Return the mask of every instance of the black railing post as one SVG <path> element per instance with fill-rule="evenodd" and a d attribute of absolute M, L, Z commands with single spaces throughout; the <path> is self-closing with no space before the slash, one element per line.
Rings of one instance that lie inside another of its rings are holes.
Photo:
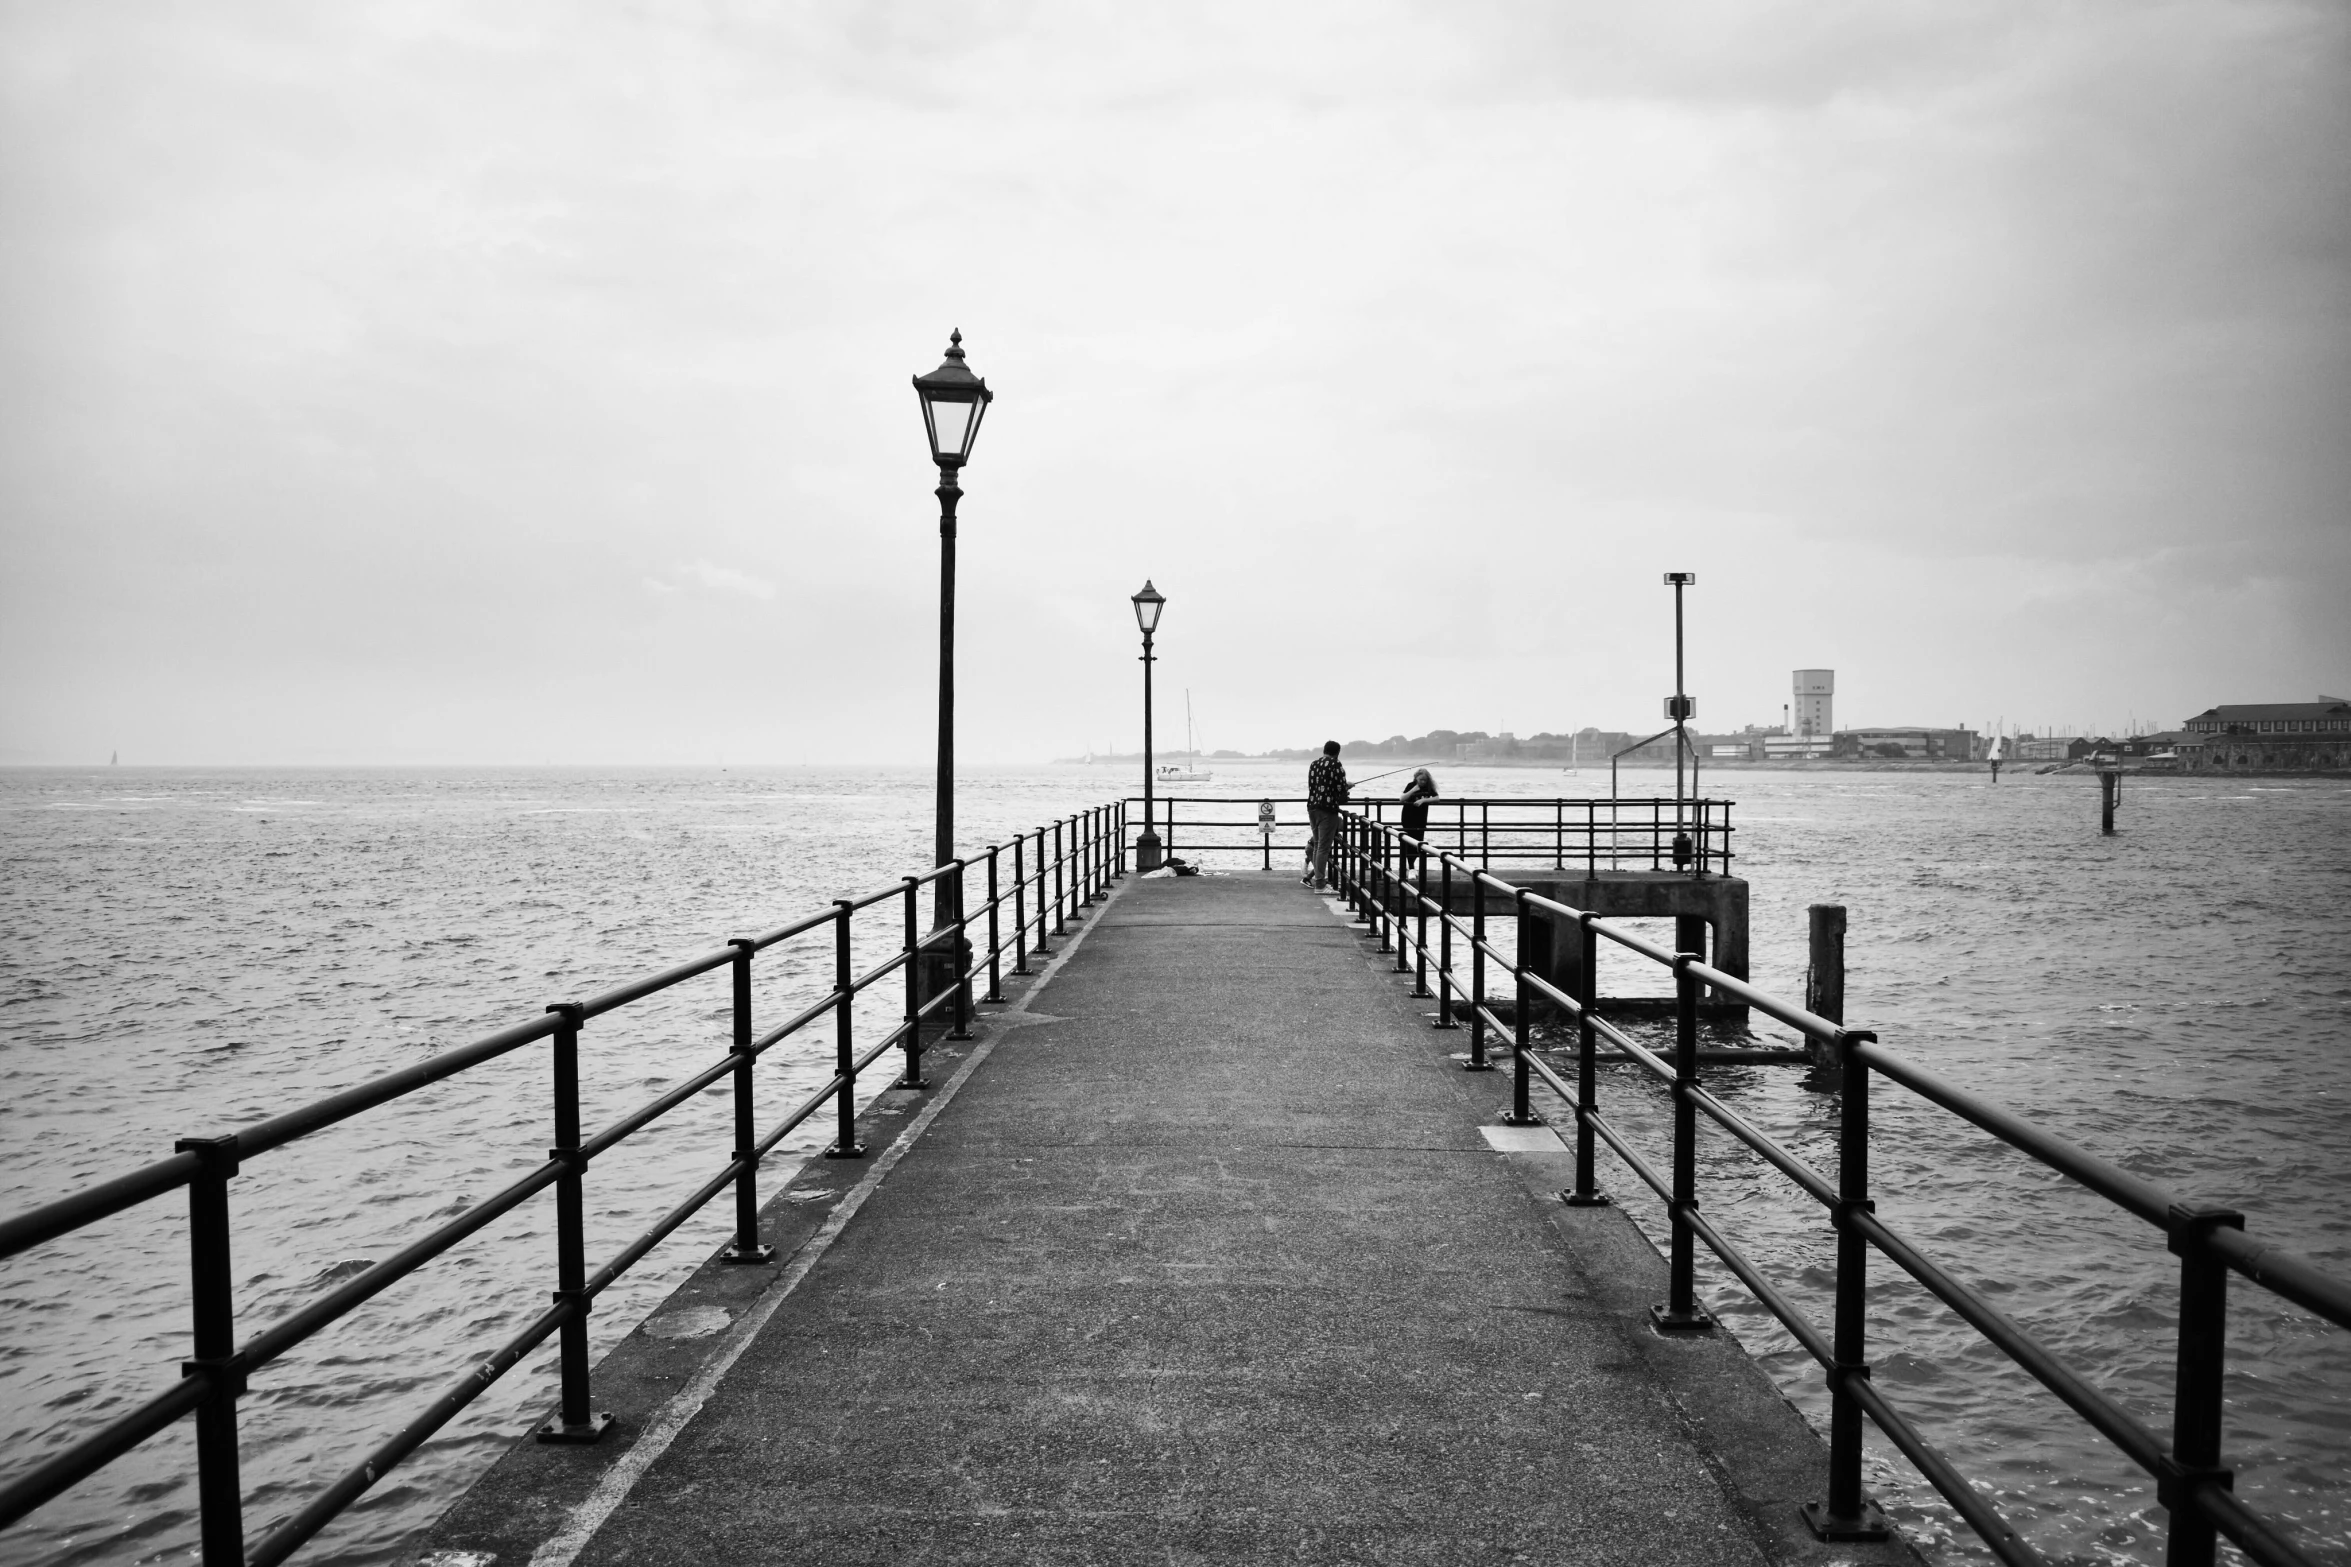
<path fill-rule="evenodd" d="M 850 900 L 836 900 L 835 947 L 836 1076 L 840 1079 L 836 1103 L 836 1140 L 824 1153 L 828 1159 L 860 1159 L 866 1151 L 855 1139 L 855 1087 L 857 1076 L 854 1054 L 854 974 L 851 935 L 853 904 Z"/>
<path fill-rule="evenodd" d="M 1048 878 L 1047 829 L 1041 825 L 1035 832 L 1038 850 L 1036 881 L 1036 937 L 1034 950 L 1040 957 L 1051 956 L 1052 950 L 1048 943 L 1048 921 L 1047 910 Z"/>
<path fill-rule="evenodd" d="M 1596 971 L 1599 939 L 1592 926 L 1593 914 L 1587 910 L 1578 913 L 1577 930 L 1579 954 L 1576 990 L 1578 1035 L 1577 1134 L 1575 1148 L 1575 1188 L 1562 1196 L 1567 1205 L 1582 1207 L 1607 1205 L 1610 1199 L 1596 1189 L 1595 1158 L 1596 1137 L 1592 1123 L 1597 1114 L 1596 1083 L 1596 1035 L 1593 1016 L 1597 993 Z"/>
<path fill-rule="evenodd" d="M 2243 1213 L 2222 1207 L 2174 1203 L 2168 1211 L 2168 1248 L 2180 1257 L 2180 1302 L 2171 1458 L 2178 1472 L 2159 1481 L 2159 1499 L 2168 1511 L 2165 1567 L 2211 1567 L 2216 1555 L 2216 1528 L 2194 1504 L 2194 1492 L 2207 1485 L 2233 1490 L 2233 1473 L 2221 1465 L 2228 1267 L 2204 1245 L 2204 1237 L 2217 1228 L 2243 1229 Z"/>
<path fill-rule="evenodd" d="M 1391 870 L 1391 835 L 1382 824 L 1367 820 L 1365 827 L 1370 862 L 1374 868 L 1373 930 L 1378 939 L 1376 951 L 1383 955 L 1389 952 L 1393 923 L 1393 878 Z M 1400 932 L 1397 937 L 1398 968 L 1402 968 Z"/>
<path fill-rule="evenodd" d="M 919 976 L 921 949 L 918 903 L 920 877 L 902 877 L 904 892 L 903 917 L 904 921 L 903 960 L 905 975 L 905 1022 L 902 1040 L 903 1070 L 901 1079 L 892 1086 L 903 1089 L 919 1089 L 926 1086 L 921 1077 L 921 1004 Z"/>
<path fill-rule="evenodd" d="M 232 1136 L 178 1139 L 174 1152 L 197 1154 L 200 1167 L 189 1183 L 189 1225 L 193 1355 L 182 1367 L 182 1375 L 207 1377 L 210 1387 L 195 1413 L 202 1567 L 243 1567 L 244 1551 L 236 1402 L 245 1389 L 245 1375 L 236 1358 L 228 1183 L 238 1173 L 238 1140 Z"/>
<path fill-rule="evenodd" d="M 946 1037 L 960 1042 L 972 1038 L 969 1027 L 971 1010 L 970 983 L 972 977 L 971 946 L 969 939 L 970 918 L 967 901 L 968 861 L 959 858 L 952 862 L 954 904 L 957 914 L 952 933 L 953 992 L 952 1027 Z"/>
<path fill-rule="evenodd" d="M 1453 1031 L 1460 1026 L 1454 1015 L 1452 974 L 1453 916 L 1451 897 L 1453 857 L 1449 855 L 1442 858 L 1440 877 L 1440 954 L 1438 967 L 1440 1009 L 1434 1028 Z"/>
<path fill-rule="evenodd" d="M 1486 926 L 1484 872 L 1473 868 L 1470 873 L 1473 890 L 1472 966 L 1471 1005 L 1469 1028 L 1471 1036 L 1469 1057 L 1464 1070 L 1481 1072 L 1492 1069 L 1486 1053 L 1485 961 Z"/>
<path fill-rule="evenodd" d="M 597 1442 L 612 1423 L 611 1415 L 592 1410 L 588 1322 L 591 1303 L 585 1291 L 584 1164 L 578 1154 L 581 1137 L 579 1097 L 578 1042 L 584 1011 L 578 1003 L 557 1003 L 546 1009 L 562 1018 L 552 1038 L 554 1144 L 548 1156 L 562 1166 L 555 1183 L 558 1285 L 553 1298 L 572 1308 L 559 1329 L 560 1402 L 558 1412 L 539 1427 L 536 1436 L 543 1443 L 583 1444 Z"/>
<path fill-rule="evenodd" d="M 1832 1393 L 1829 1496 L 1825 1503 L 1807 1503 L 1800 1510 L 1814 1533 L 1824 1540 L 1885 1539 L 1890 1531 L 1880 1510 L 1863 1494 L 1863 1410 L 1851 1387 L 1871 1375 L 1866 1356 L 1866 1275 L 1870 1246 L 1854 1218 L 1875 1209 L 1869 1194 L 1869 1071 L 1852 1047 L 1876 1036 L 1865 1031 L 1841 1031 L 1833 1049 L 1840 1078 L 1839 1153 L 1839 1202 L 1833 1218 L 1838 1231 L 1833 1348 L 1835 1363 L 1829 1378 Z"/>
<path fill-rule="evenodd" d="M 1114 828 L 1115 873 L 1118 879 L 1124 879 L 1127 873 L 1126 862 L 1126 831 L 1128 818 L 1125 799 L 1121 798 L 1114 806 L 1115 815 Z"/>
<path fill-rule="evenodd" d="M 1587 879 L 1596 877 L 1597 865 L 1597 838 L 1596 805 L 1588 799 L 1585 803 L 1586 825 L 1585 833 L 1587 848 Z"/>
<path fill-rule="evenodd" d="M 1012 839 L 1013 858 L 1014 938 L 1015 965 L 1012 972 L 1017 976 L 1026 976 L 1031 972 L 1027 965 L 1028 941 L 1026 910 L 1025 835 L 1016 832 Z"/>
<path fill-rule="evenodd" d="M 740 1166 L 736 1181 L 736 1233 L 734 1241 L 720 1252 L 721 1260 L 731 1264 L 765 1264 L 773 1261 L 776 1249 L 759 1241 L 757 1170 L 751 970 L 754 942 L 748 938 L 734 938 L 727 944 L 734 949 L 731 972 L 734 1075 L 734 1162 Z"/>
<path fill-rule="evenodd" d="M 1093 809 L 1088 807 L 1072 817 L 1077 862 L 1082 894 L 1078 901 L 1082 905 L 1090 906 L 1095 899 L 1096 887 L 1094 852 L 1095 842 Z"/>
<path fill-rule="evenodd" d="M 1350 880 L 1357 923 L 1366 927 L 1365 934 L 1378 934 L 1378 924 L 1374 887 L 1371 829 L 1367 817 L 1358 812 L 1347 817 L 1351 850 L 1349 858 Z"/>
<path fill-rule="evenodd" d="M 1695 1299 L 1695 1233 L 1689 1221 L 1696 1210 L 1696 1106 L 1692 1095 L 1698 1085 L 1697 1058 L 1697 982 L 1688 970 L 1694 956 L 1685 951 L 1674 963 L 1676 990 L 1676 1076 L 1674 1086 L 1671 1225 L 1668 1301 L 1651 1309 L 1654 1325 L 1662 1332 L 1704 1332 L 1715 1324 Z"/>
<path fill-rule="evenodd" d="M 1400 826 L 1383 829 L 1383 852 L 1385 857 L 1384 884 L 1387 908 L 1387 921 L 1395 952 L 1395 973 L 1410 973 L 1409 939 L 1405 923 L 1407 904 L 1404 840 Z"/>
<path fill-rule="evenodd" d="M 1431 996 L 1428 986 L 1427 936 L 1428 932 L 1427 883 L 1426 865 L 1427 848 L 1424 842 L 1416 853 L 1412 892 L 1414 912 L 1414 963 L 1415 985 L 1411 995 L 1418 1000 Z"/>
<path fill-rule="evenodd" d="M 989 989 L 984 1000 L 989 1003 L 1002 1003 L 1005 999 L 1001 990 L 1001 947 L 999 926 L 1000 898 L 998 879 L 998 859 L 1000 846 L 991 845 L 988 850 L 986 871 Z"/>
<path fill-rule="evenodd" d="M 1518 948 L 1512 970 L 1514 985 L 1513 1052 L 1513 1086 L 1511 1111 L 1503 1117 L 1504 1125 L 1527 1126 L 1543 1124 L 1543 1118 L 1531 1108 L 1530 1096 L 1530 1034 L 1532 1010 L 1532 992 L 1527 977 L 1528 934 L 1534 917 L 1528 907 L 1529 890 L 1519 887 L 1514 894 Z"/>
<path fill-rule="evenodd" d="M 1065 911 L 1064 854 L 1061 821 L 1057 818 L 1052 824 L 1053 932 L 1057 935 L 1066 934 Z"/>

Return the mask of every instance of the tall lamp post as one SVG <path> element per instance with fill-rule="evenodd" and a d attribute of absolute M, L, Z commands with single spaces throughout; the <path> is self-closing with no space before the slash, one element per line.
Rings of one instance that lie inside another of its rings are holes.
<path fill-rule="evenodd" d="M 1154 633 L 1166 600 L 1147 580 L 1142 590 L 1131 596 L 1143 642 L 1144 685 L 1145 824 L 1136 844 L 1138 872 L 1148 872 L 1159 868 L 1162 862 L 1162 844 L 1155 831 L 1154 814 L 1154 771 L 1151 667 L 1155 659 L 1153 649 Z"/>
<path fill-rule="evenodd" d="M 1696 714 L 1694 700 L 1687 695 L 1685 678 L 1683 592 L 1697 580 L 1694 572 L 1667 572 L 1662 579 L 1674 592 L 1675 692 L 1665 703 L 1665 715 L 1673 722 L 1676 741 L 1676 834 L 1673 844 L 1673 855 L 1677 868 L 1686 866 L 1692 857 L 1692 846 L 1684 824 L 1684 760 L 1688 752 L 1687 721 Z"/>
<path fill-rule="evenodd" d="M 959 330 L 955 330 L 942 365 L 929 374 L 913 377 L 940 482 L 935 492 L 940 504 L 940 632 L 934 865 L 946 865 L 955 860 L 953 810 L 954 768 L 954 599 L 956 564 L 956 512 L 961 493 L 956 475 L 968 459 L 992 393 L 966 365 Z M 953 877 L 941 877 L 934 883 L 934 930 L 948 926 L 961 914 Z"/>

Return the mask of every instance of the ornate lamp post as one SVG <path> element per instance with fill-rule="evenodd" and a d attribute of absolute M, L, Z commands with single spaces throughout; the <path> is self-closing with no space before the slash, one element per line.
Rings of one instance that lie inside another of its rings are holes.
<path fill-rule="evenodd" d="M 939 479 L 941 562 L 940 591 L 940 636 L 934 865 L 946 865 L 955 858 L 953 812 L 954 762 L 954 599 L 956 560 L 956 510 L 961 494 L 956 474 L 968 459 L 992 393 L 966 366 L 959 330 L 955 330 L 943 363 L 930 374 L 913 377 Z M 961 913 L 952 878 L 942 877 L 934 885 L 934 929 L 950 926 Z"/>
<path fill-rule="evenodd" d="M 1159 868 L 1162 862 L 1162 846 L 1154 825 L 1154 773 L 1151 666 L 1154 661 L 1153 643 L 1155 630 L 1166 600 L 1147 580 L 1142 590 L 1131 597 L 1143 639 L 1144 687 L 1145 823 L 1136 845 L 1138 872 L 1148 872 Z"/>

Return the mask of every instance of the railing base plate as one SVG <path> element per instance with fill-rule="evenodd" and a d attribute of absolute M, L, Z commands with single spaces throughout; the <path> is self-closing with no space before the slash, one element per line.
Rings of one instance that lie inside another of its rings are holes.
<path fill-rule="evenodd" d="M 1718 1326 L 1713 1318 L 1701 1308 L 1686 1315 L 1674 1313 L 1666 1304 L 1660 1303 L 1649 1307 L 1649 1315 L 1653 1327 L 1658 1333 L 1672 1335 L 1711 1332 Z"/>
<path fill-rule="evenodd" d="M 605 1412 L 596 1412 L 586 1422 L 576 1425 L 566 1424 L 559 1415 L 548 1419 L 535 1431 L 536 1440 L 541 1443 L 559 1445 L 586 1445 L 598 1442 L 614 1424 L 614 1416 Z"/>
<path fill-rule="evenodd" d="M 1582 1196 L 1570 1191 L 1562 1190 L 1559 1195 L 1561 1201 L 1565 1206 L 1584 1208 L 1592 1208 L 1612 1206 L 1612 1199 L 1604 1193 L 1596 1192 L 1588 1196 Z"/>
<path fill-rule="evenodd" d="M 846 1146 L 836 1145 L 827 1148 L 822 1155 L 827 1159 L 860 1159 L 865 1157 L 867 1150 L 862 1144 L 851 1144 Z"/>
<path fill-rule="evenodd" d="M 1801 1505 L 1799 1510 L 1807 1526 L 1818 1540 L 1834 1542 L 1881 1541 L 1890 1538 L 1892 1530 L 1883 1513 L 1875 1503 L 1864 1501 L 1859 1517 L 1845 1518 L 1830 1516 L 1825 1502 L 1808 1502 Z"/>
<path fill-rule="evenodd" d="M 1508 1126 L 1542 1126 L 1548 1124 L 1540 1113 L 1530 1111 L 1522 1117 L 1512 1113 L 1505 1113 L 1500 1118 L 1500 1124 Z"/>
<path fill-rule="evenodd" d="M 746 1265 L 765 1265 L 773 1262 L 778 1252 L 773 1245 L 762 1243 L 747 1249 L 737 1244 L 730 1244 L 721 1250 L 718 1260 L 725 1264 Z"/>

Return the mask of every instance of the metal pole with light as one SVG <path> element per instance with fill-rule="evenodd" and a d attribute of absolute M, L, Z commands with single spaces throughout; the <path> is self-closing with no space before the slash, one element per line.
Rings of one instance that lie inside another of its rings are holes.
<path fill-rule="evenodd" d="M 941 561 L 940 592 L 940 636 L 934 866 L 946 866 L 955 860 L 953 809 L 954 769 L 954 597 L 956 566 L 956 511 L 960 496 L 957 472 L 967 462 L 992 393 L 967 367 L 958 329 L 952 333 L 944 362 L 930 374 L 913 377 L 939 478 Z M 940 877 L 934 885 L 934 930 L 947 927 L 961 915 L 953 877 Z"/>
<path fill-rule="evenodd" d="M 1148 872 L 1161 867 L 1161 841 L 1154 830 L 1154 769 L 1151 666 L 1155 660 L 1153 648 L 1155 631 L 1166 600 L 1147 579 L 1143 589 L 1132 596 L 1137 622 L 1142 634 L 1143 648 L 1140 661 L 1144 663 L 1144 749 L 1145 823 L 1136 845 L 1138 872 Z"/>
<path fill-rule="evenodd" d="M 1685 683 L 1683 590 L 1697 581 L 1694 572 L 1667 572 L 1662 579 L 1674 591 L 1675 663 L 1675 693 L 1667 700 L 1665 715 L 1673 722 L 1676 741 L 1676 836 L 1673 843 L 1673 855 L 1677 868 L 1685 867 L 1692 857 L 1692 846 L 1685 827 L 1684 802 L 1684 760 L 1688 749 L 1687 722 L 1695 713 L 1694 701 L 1687 695 Z"/>

